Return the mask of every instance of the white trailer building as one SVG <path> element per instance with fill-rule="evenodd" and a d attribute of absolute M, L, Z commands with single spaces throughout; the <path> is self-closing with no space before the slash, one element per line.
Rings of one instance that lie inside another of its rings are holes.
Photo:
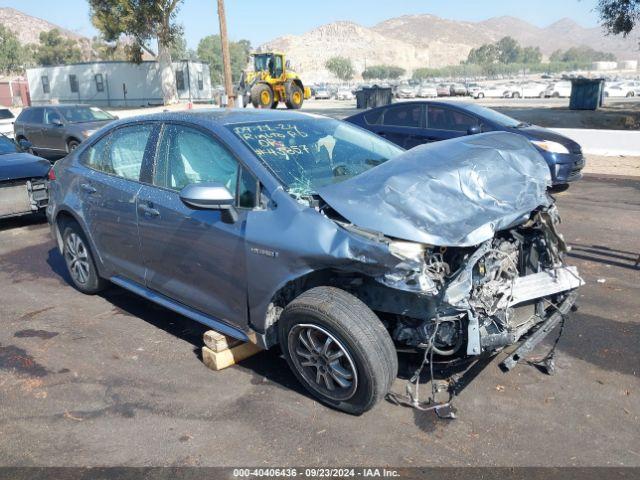
<path fill-rule="evenodd" d="M 32 105 L 38 105 L 56 103 L 78 103 L 89 104 L 101 107 L 136 107 L 163 104 L 160 73 L 157 61 L 145 61 L 139 64 L 121 61 L 99 61 L 47 67 L 41 67 L 26 69 Z M 210 79 L 209 66 L 203 62 L 185 60 L 173 63 L 179 100 L 205 102 L 212 100 L 212 91 Z"/>

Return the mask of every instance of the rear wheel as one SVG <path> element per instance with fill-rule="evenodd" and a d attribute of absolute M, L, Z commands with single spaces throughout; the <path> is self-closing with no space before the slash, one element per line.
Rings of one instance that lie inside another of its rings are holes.
<path fill-rule="evenodd" d="M 272 90 L 270 86 L 264 83 L 260 83 L 253 86 L 251 90 L 251 102 L 255 108 L 272 108 L 274 101 L 274 95 Z"/>
<path fill-rule="evenodd" d="M 485 97 L 485 94 L 483 93 L 479 93 L 477 96 L 477 98 L 481 99 Z"/>
<path fill-rule="evenodd" d="M 633 91 L 629 91 L 628 93 L 627 91 L 626 97 L 629 98 L 633 97 L 634 96 L 634 92 Z"/>
<path fill-rule="evenodd" d="M 81 143 L 77 140 L 73 139 L 68 142 L 68 152 L 70 153 L 76 149 L 80 144 Z"/>
<path fill-rule="evenodd" d="M 516 98 L 517 99 L 521 97 L 519 96 L 521 96 L 519 92 L 515 92 L 512 94 L 512 98 Z"/>
<path fill-rule="evenodd" d="M 372 408 L 389 390 L 398 370 L 398 359 L 392 340 L 377 316 L 361 301 L 345 291 L 331 287 L 316 287 L 300 295 L 285 308 L 279 322 L 280 345 L 290 367 L 298 379 L 308 391 L 325 404 L 352 414 L 359 415 Z"/>
<path fill-rule="evenodd" d="M 99 277 L 92 254 L 85 236 L 77 224 L 73 223 L 65 227 L 62 238 L 63 240 L 63 254 L 66 265 L 72 281 L 76 289 L 86 294 L 94 294 L 99 292 L 104 289 L 106 285 L 106 281 Z"/>
<path fill-rule="evenodd" d="M 291 84 L 287 90 L 287 96 L 286 105 L 288 109 L 300 109 L 302 105 L 304 100 L 304 96 L 303 91 L 299 86 L 295 84 Z"/>

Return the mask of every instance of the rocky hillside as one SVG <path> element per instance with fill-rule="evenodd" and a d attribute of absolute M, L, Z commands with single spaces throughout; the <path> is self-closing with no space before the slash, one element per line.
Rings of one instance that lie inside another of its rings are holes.
<path fill-rule="evenodd" d="M 357 72 L 361 72 L 366 64 L 393 64 L 404 68 L 409 72 L 418 67 L 437 67 L 459 63 L 466 58 L 471 48 L 496 41 L 505 36 L 512 36 L 524 46 L 539 46 L 547 57 L 556 49 L 565 49 L 575 46 L 586 45 L 598 50 L 614 53 L 621 60 L 640 58 L 637 35 L 626 38 L 605 35 L 600 28 L 585 28 L 569 19 L 564 19 L 543 28 L 532 25 L 525 21 L 514 17 L 498 17 L 480 22 L 466 22 L 449 20 L 430 15 L 408 15 L 387 20 L 369 28 L 350 22 L 336 22 L 321 26 L 302 35 L 280 37 L 263 45 L 260 49 L 272 49 L 286 52 L 300 72 L 311 82 L 333 80 L 332 76 L 324 67 L 326 60 L 333 56 L 340 55 L 351 59 Z"/>
<path fill-rule="evenodd" d="M 0 7 L 0 24 L 14 32 L 19 40 L 23 44 L 37 44 L 39 41 L 39 34 L 44 31 L 49 31 L 56 28 L 60 31 L 62 35 L 71 39 L 83 41 L 88 43 L 88 39 L 42 19 L 25 14 L 12 8 L 4 7 Z"/>
<path fill-rule="evenodd" d="M 301 36 L 285 36 L 263 45 L 261 49 L 284 51 L 291 60 L 294 67 L 300 72 L 315 72 L 316 81 L 330 80 L 332 76 L 325 70 L 324 65 L 327 59 L 334 56 L 345 56 L 351 58 L 356 71 L 360 72 L 364 70 L 366 64 L 383 63 L 401 65 L 409 69 L 417 68 L 429 63 L 429 52 L 422 48 L 416 48 L 412 44 L 388 37 L 352 22 L 337 22 L 321 26 Z"/>

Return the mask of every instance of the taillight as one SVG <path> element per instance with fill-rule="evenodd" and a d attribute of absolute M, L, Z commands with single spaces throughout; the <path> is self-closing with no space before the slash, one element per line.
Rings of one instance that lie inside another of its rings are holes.
<path fill-rule="evenodd" d="M 56 179 L 56 177 L 55 172 L 53 167 L 49 170 L 48 175 L 48 180 L 51 181 L 55 181 Z"/>

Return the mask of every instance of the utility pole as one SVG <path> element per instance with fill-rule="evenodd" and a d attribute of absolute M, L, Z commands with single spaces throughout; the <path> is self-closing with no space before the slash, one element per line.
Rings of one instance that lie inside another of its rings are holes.
<path fill-rule="evenodd" d="M 218 11 L 220 30 L 221 47 L 222 55 L 225 90 L 228 100 L 227 105 L 233 105 L 235 99 L 234 90 L 232 82 L 232 77 L 230 59 L 229 46 L 227 32 L 224 0 L 218 0 Z"/>

